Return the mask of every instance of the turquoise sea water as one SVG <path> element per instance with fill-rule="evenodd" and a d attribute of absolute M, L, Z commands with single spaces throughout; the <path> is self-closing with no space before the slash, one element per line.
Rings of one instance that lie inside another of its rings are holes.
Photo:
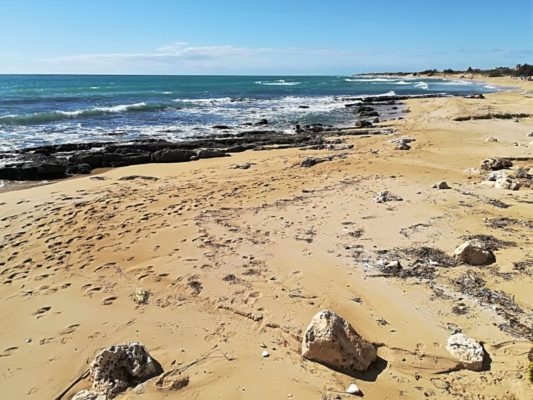
<path fill-rule="evenodd" d="M 294 124 L 318 123 L 349 126 L 353 121 L 353 114 L 345 106 L 346 98 L 365 95 L 446 93 L 458 95 L 494 91 L 494 87 L 480 83 L 431 79 L 392 79 L 358 76 L 107 76 L 46 75 L 0 75 L 0 151 L 4 151 L 47 144 L 93 141 L 112 141 L 142 138 L 161 138 L 173 140 L 214 133 L 213 125 L 228 125 L 234 127 L 231 132 L 250 129 L 243 124 L 256 122 L 263 118 L 269 119 L 272 129 L 289 130 Z"/>

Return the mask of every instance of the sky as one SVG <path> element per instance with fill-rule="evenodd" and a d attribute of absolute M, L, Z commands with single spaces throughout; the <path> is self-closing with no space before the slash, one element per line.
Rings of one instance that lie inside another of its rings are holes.
<path fill-rule="evenodd" d="M 84 0 L 0 0 L 0 73 L 149 74 L 246 74 L 250 75 L 347 74 L 362 72 L 411 71 L 433 68 L 453 68 L 511 66 L 521 63 L 533 63 L 533 0 L 452 0 L 442 1 L 420 0 L 306 0 Z"/>

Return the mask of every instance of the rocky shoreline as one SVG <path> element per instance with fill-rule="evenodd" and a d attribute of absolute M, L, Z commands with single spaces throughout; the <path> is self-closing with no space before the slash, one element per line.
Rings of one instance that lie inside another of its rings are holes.
<path fill-rule="evenodd" d="M 159 139 L 139 140 L 128 142 L 102 142 L 62 144 L 30 148 L 8 153 L 0 153 L 0 180 L 15 181 L 36 181 L 66 178 L 73 175 L 88 174 L 93 170 L 99 168 L 110 168 L 141 164 L 154 163 L 184 162 L 207 158 L 222 157 L 247 150 L 266 150 L 274 148 L 301 147 L 323 148 L 331 143 L 327 138 L 333 136 L 389 134 L 392 130 L 374 126 L 380 122 L 402 118 L 402 114 L 408 111 L 401 102 L 411 98 L 420 98 L 443 97 L 443 94 L 405 96 L 377 96 L 344 98 L 345 106 L 352 110 L 356 122 L 353 127 L 342 128 L 317 124 L 301 126 L 295 125 L 293 134 L 267 129 L 269 122 L 262 119 L 248 130 L 230 133 L 236 127 L 224 126 L 217 126 L 223 133 L 176 142 L 171 142 Z"/>

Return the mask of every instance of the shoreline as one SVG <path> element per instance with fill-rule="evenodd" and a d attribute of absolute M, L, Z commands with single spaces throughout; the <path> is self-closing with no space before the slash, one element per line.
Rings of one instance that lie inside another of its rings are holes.
<path fill-rule="evenodd" d="M 487 94 L 484 99 L 445 97 L 404 100 L 410 111 L 400 120 L 386 122 L 396 132 L 389 135 L 322 135 L 333 147 L 291 147 L 262 151 L 245 151 L 195 162 L 132 165 L 27 189 L 0 193 L 3 264 L 0 307 L 6 328 L 0 335 L 0 396 L 6 398 L 53 399 L 77 377 L 99 349 L 114 344 L 140 340 L 166 372 L 183 366 L 216 349 L 229 357 L 212 357 L 188 369 L 189 384 L 175 392 L 160 390 L 151 380 L 140 389 L 127 391 L 116 399 L 161 399 L 177 396 L 184 399 L 239 398 L 333 398 L 355 382 L 367 398 L 452 399 L 464 395 L 525 400 L 532 389 L 526 375 L 527 355 L 532 343 L 533 301 L 530 295 L 533 275 L 531 186 L 525 184 L 516 191 L 496 188 L 479 165 L 490 156 L 514 158 L 509 173 L 533 167 L 533 118 L 454 120 L 466 116 L 530 113 L 533 98 L 522 90 L 533 90 L 533 82 L 522 82 L 519 90 Z M 346 318 L 363 337 L 377 345 L 379 360 L 368 372 L 352 377 L 302 359 L 300 352 L 302 335 L 311 318 L 321 309 L 329 309 Z M 482 343 L 491 360 L 480 373 L 460 368 L 446 349 L 447 338 L 458 330 Z M 497 261 L 489 266 L 446 265 L 446 260 L 467 237 L 484 234 L 493 246 Z M 403 200 L 376 203 L 373 196 L 387 190 Z M 146 304 L 136 304 L 131 296 L 139 287 L 150 293 Z M 90 386 L 86 379 L 77 383 L 64 398 Z M 400 272 L 383 268 L 395 260 L 401 264 Z M 452 189 L 432 188 L 439 181 L 446 181 Z"/>

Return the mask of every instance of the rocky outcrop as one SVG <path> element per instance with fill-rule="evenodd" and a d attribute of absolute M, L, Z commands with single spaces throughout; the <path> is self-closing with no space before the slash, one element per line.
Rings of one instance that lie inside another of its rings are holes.
<path fill-rule="evenodd" d="M 183 162 L 190 161 L 192 156 L 197 156 L 195 152 L 189 150 L 175 149 L 165 149 L 152 153 L 150 157 L 151 162 L 158 163 L 164 163 Z"/>
<path fill-rule="evenodd" d="M 302 344 L 302 356 L 307 359 L 313 361 L 318 362 L 336 370 L 353 371 L 363 371 L 367 370 L 371 363 L 375 361 L 377 357 L 377 352 L 373 345 L 360 336 L 347 321 L 332 311 L 320 311 L 313 318 L 305 333 Z"/>
<path fill-rule="evenodd" d="M 448 338 L 446 349 L 458 360 L 462 367 L 474 371 L 481 371 L 483 368 L 484 350 L 481 344 L 461 333 L 457 333 Z"/>
<path fill-rule="evenodd" d="M 497 260 L 494 254 L 491 250 L 486 248 L 486 245 L 482 241 L 473 239 L 475 240 L 469 240 L 460 245 L 454 252 L 454 257 L 461 262 L 471 265 L 488 265 L 493 263 Z"/>

